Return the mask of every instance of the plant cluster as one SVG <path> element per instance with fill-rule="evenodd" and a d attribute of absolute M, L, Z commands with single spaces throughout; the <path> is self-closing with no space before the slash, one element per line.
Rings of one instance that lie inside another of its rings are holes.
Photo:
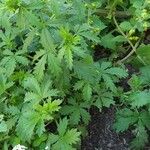
<path fill-rule="evenodd" d="M 150 69 L 149 65 L 150 51 L 149 53 L 150 45 L 141 44 L 150 25 L 149 21 L 150 1 L 146 0 L 59 0 L 0 0 L 0 98 L 0 149 L 8 150 L 16 145 L 20 144 L 32 149 L 70 150 L 77 149 L 80 142 L 83 129 L 90 121 L 89 109 L 93 106 L 97 106 L 101 112 L 104 107 L 109 107 L 116 104 L 115 98 L 120 97 L 121 109 L 118 108 L 115 126 L 117 131 L 122 131 L 127 130 L 130 126 L 134 126 L 134 133 L 136 137 L 132 143 L 132 149 L 137 148 L 137 142 L 141 149 L 148 140 L 148 132 L 150 125 L 150 97 L 149 86 L 150 80 L 149 75 Z M 141 68 L 141 75 L 135 75 L 128 81 L 131 88 L 128 92 L 121 91 L 117 83 L 123 78 L 127 77 L 128 73 L 123 64 L 132 60 L 133 64 L 139 67 L 144 65 L 147 67 Z M 95 59 L 95 53 L 97 46 L 105 49 L 106 53 L 109 52 L 109 57 Z"/>

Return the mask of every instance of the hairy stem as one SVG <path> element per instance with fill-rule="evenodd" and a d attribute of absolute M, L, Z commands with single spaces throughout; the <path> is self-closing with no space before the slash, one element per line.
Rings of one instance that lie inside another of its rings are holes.
<path fill-rule="evenodd" d="M 125 11 L 115 11 L 115 16 L 118 18 L 126 18 L 131 17 L 131 14 L 129 12 Z M 98 9 L 96 12 L 97 15 L 102 16 L 107 16 L 108 15 L 110 11 L 105 9 Z"/>
<path fill-rule="evenodd" d="M 132 49 L 128 55 L 126 56 L 121 60 L 118 62 L 122 62 L 121 63 L 128 59 L 133 53 L 135 53 L 140 41 L 139 39 L 135 45 L 133 45 L 133 44 L 128 38 L 128 37 L 122 30 L 119 26 L 115 17 L 114 15 L 113 18 L 113 19 L 116 26 L 118 30 L 122 35 L 123 37 L 124 35 L 124 37 L 127 41 L 131 47 Z"/>

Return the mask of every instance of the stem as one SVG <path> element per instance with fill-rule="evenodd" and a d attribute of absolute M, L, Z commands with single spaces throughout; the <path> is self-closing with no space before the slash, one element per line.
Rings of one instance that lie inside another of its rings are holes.
<path fill-rule="evenodd" d="M 113 16 L 113 19 L 116 26 L 118 30 L 124 37 L 130 45 L 132 49 L 130 53 L 121 60 L 118 62 L 122 62 L 121 63 L 126 60 L 134 53 L 135 53 L 140 41 L 139 39 L 135 45 L 133 45 L 133 44 L 128 38 L 126 34 L 125 36 L 125 34 L 119 26 L 116 20 L 115 16 Z"/>
<path fill-rule="evenodd" d="M 131 14 L 129 12 L 125 11 L 115 11 L 115 16 L 118 18 L 126 18 L 131 17 Z M 110 11 L 105 9 L 98 9 L 96 12 L 97 15 L 102 16 L 107 16 Z"/>
<path fill-rule="evenodd" d="M 128 59 L 135 51 L 136 53 L 136 48 L 138 47 L 139 43 L 140 40 L 139 40 L 132 49 L 129 54 L 124 57 L 124 58 L 119 61 L 121 63 Z M 141 60 L 140 55 L 138 58 Z"/>
<path fill-rule="evenodd" d="M 5 94 L 6 94 L 11 97 L 12 95 L 6 91 L 5 90 Z"/>

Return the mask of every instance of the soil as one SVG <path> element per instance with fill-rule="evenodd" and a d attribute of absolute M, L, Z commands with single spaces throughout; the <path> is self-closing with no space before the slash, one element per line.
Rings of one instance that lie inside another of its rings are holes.
<path fill-rule="evenodd" d="M 93 107 L 90 111 L 92 118 L 90 123 L 87 128 L 88 130 L 88 136 L 84 139 L 82 141 L 82 145 L 81 149 L 84 150 L 129 150 L 129 144 L 133 137 L 132 133 L 129 131 L 126 132 L 122 134 L 117 134 L 113 129 L 113 124 L 115 120 L 115 108 L 113 107 L 106 109 L 101 112 L 99 112 L 99 110 L 97 108 Z"/>
<path fill-rule="evenodd" d="M 98 45 L 96 45 L 94 49 L 94 54 L 93 55 L 94 61 L 97 61 L 102 58 L 105 59 L 103 58 L 108 58 L 111 54 L 110 50 L 106 49 L 102 46 Z"/>

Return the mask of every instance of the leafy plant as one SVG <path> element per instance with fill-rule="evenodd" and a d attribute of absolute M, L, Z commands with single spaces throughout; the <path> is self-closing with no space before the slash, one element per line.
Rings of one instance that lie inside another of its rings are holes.
<path fill-rule="evenodd" d="M 79 140 L 80 133 L 81 132 L 79 132 L 75 129 L 68 130 L 67 128 L 68 124 L 68 121 L 65 117 L 62 121 L 61 119 L 59 123 L 57 126 L 58 135 L 51 134 L 49 135 L 47 143 L 49 146 L 50 147 L 55 150 L 60 149 L 64 150 L 68 149 L 69 150 L 73 150 L 74 148 L 73 149 L 73 144 L 76 144 L 80 139 Z"/>
<path fill-rule="evenodd" d="M 149 45 L 141 44 L 150 26 L 149 21 L 149 5 L 149 1 L 143 0 L 139 1 L 135 0 L 130 0 L 126 1 L 120 0 L 105 0 L 101 1 L 97 0 L 57 0 L 0 0 L 0 83 L 0 149 L 8 150 L 17 145 L 24 145 L 31 149 L 38 149 L 43 150 L 47 146 L 53 150 L 64 149 L 77 149 L 80 139 L 80 133 L 78 130 L 80 125 L 85 126 L 90 122 L 90 115 L 89 110 L 93 105 L 99 108 L 102 112 L 104 107 L 109 107 L 116 104 L 115 97 L 119 95 L 118 83 L 122 78 L 126 78 L 128 74 L 124 64 L 127 60 L 139 65 L 149 65 Z M 142 148 L 148 139 L 147 129 L 149 124 L 147 118 L 150 110 L 149 99 L 149 67 L 142 68 L 142 74 L 140 77 L 134 76 L 130 81 L 131 90 L 127 93 L 121 94 L 121 103 L 123 107 L 128 106 L 122 110 L 118 111 L 116 127 L 117 131 L 123 131 L 127 129 L 131 126 L 135 126 L 136 140 L 133 141 L 133 148 L 139 140 Z M 57 122 L 57 131 L 51 128 Z M 100 53 L 97 60 L 95 53 Z M 130 116 L 122 118 L 121 115 Z M 123 126 L 120 125 L 124 122 Z M 108 53 L 108 56 L 104 56 Z"/>
<path fill-rule="evenodd" d="M 131 148 L 139 149 L 143 148 L 146 143 L 148 143 L 148 137 L 149 139 L 148 130 L 150 130 L 150 113 L 149 109 L 150 103 L 150 99 L 149 84 L 147 84 L 147 78 L 146 73 L 148 76 L 150 69 L 149 71 L 149 66 L 148 66 L 141 69 L 141 75 L 137 76 L 135 75 L 129 80 L 129 84 L 131 88 L 132 89 L 123 95 L 122 102 L 127 105 L 125 106 L 128 108 L 124 108 L 118 111 L 117 114 L 116 122 L 114 125 L 114 126 L 118 132 L 122 132 L 126 130 L 131 126 L 135 127 L 134 128 L 134 132 L 135 138 L 131 143 Z M 143 88 L 146 87 L 146 89 Z"/>

